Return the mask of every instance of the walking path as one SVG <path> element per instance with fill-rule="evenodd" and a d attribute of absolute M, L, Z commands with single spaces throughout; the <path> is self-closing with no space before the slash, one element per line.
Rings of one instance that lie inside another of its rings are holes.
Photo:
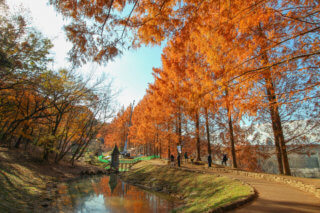
<path fill-rule="evenodd" d="M 239 180 L 249 184 L 254 187 L 258 194 L 258 197 L 254 201 L 247 204 L 239 208 L 232 211 L 233 212 L 242 213 L 240 212 L 249 213 L 263 213 L 270 212 L 275 213 L 279 212 L 283 213 L 287 212 L 292 213 L 300 212 L 302 213 L 307 212 L 311 212 L 320 213 L 320 199 L 314 196 L 313 194 L 301 191 L 300 190 L 289 185 L 284 183 L 279 183 L 263 179 L 259 179 L 239 174 L 232 173 L 227 170 L 218 172 L 213 169 L 209 169 L 203 166 L 197 166 L 189 164 L 183 164 L 181 169 L 188 169 L 204 171 L 205 172 L 225 176 Z M 304 179 L 307 181 L 319 186 L 320 180 L 314 179 Z M 160 160 L 155 160 L 154 163 L 163 165 L 166 163 Z"/>
<path fill-rule="evenodd" d="M 291 212 L 289 213 L 298 212 L 320 212 L 320 199 L 309 193 L 301 191 L 300 190 L 283 183 L 279 183 L 273 182 L 267 180 L 254 178 L 230 173 L 220 173 L 222 175 L 237 179 L 247 183 L 254 187 L 258 193 L 258 198 L 252 202 L 240 208 L 233 211 L 234 212 L 273 212 Z"/>

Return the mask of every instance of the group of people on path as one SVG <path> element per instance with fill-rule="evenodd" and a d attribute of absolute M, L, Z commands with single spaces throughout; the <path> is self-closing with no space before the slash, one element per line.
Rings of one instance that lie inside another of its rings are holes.
<path fill-rule="evenodd" d="M 174 159 L 174 155 L 171 154 L 170 158 L 171 166 L 174 167 L 175 165 Z M 181 156 L 182 155 L 178 154 L 177 159 L 178 167 L 182 166 L 181 165 Z M 184 155 L 185 159 L 185 163 L 187 163 L 188 159 L 188 156 L 186 151 Z"/>
<path fill-rule="evenodd" d="M 226 166 L 227 164 L 228 159 L 227 154 L 223 154 L 223 156 L 221 164 Z M 173 154 L 171 154 L 170 157 L 170 166 L 173 167 L 175 166 L 175 162 L 174 158 L 175 158 Z M 178 167 L 182 166 L 181 165 L 181 155 L 182 154 L 178 153 L 177 158 Z M 208 155 L 208 167 L 211 167 L 212 165 L 212 159 L 211 155 Z M 185 163 L 189 162 L 188 161 L 188 156 L 187 152 L 184 153 Z M 191 158 L 190 158 L 193 163 L 193 159 L 191 155 Z"/>
<path fill-rule="evenodd" d="M 228 159 L 227 154 L 223 154 L 223 156 L 221 164 L 223 165 L 224 163 L 225 167 L 227 165 L 227 161 Z M 208 167 L 211 167 L 212 163 L 212 159 L 211 155 L 208 155 Z"/>

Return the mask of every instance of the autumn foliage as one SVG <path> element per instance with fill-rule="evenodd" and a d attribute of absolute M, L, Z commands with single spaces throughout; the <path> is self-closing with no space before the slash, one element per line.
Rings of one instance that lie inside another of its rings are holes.
<path fill-rule="evenodd" d="M 122 110 L 111 124 L 113 133 L 107 134 L 111 142 L 123 143 L 123 138 L 128 133 L 131 144 L 147 154 L 157 153 L 164 157 L 171 153 L 176 153 L 175 145 L 182 145 L 184 151 L 195 154 L 197 159 L 210 154 L 219 155 L 223 152 L 229 152 L 233 167 L 255 168 L 256 157 L 264 154 L 253 148 L 252 144 L 260 144 L 265 142 L 256 140 L 258 136 L 249 137 L 256 125 L 270 123 L 271 131 L 279 166 L 279 172 L 287 175 L 291 174 L 288 159 L 287 146 L 293 143 L 292 137 L 298 143 L 304 143 L 303 136 L 306 132 L 290 132 L 286 127 L 287 123 L 300 120 L 305 121 L 312 120 L 307 129 L 319 128 L 319 26 L 320 22 L 318 1 L 310 0 L 268 0 L 262 1 L 258 0 L 238 1 L 240 0 L 177 1 L 173 0 L 141 1 L 96 0 L 92 1 L 49 0 L 58 10 L 73 21 L 66 28 L 70 39 L 75 45 L 71 53 L 76 64 L 92 60 L 105 62 L 114 57 L 127 47 L 138 47 L 143 44 L 156 45 L 167 42 L 162 54 L 162 67 L 153 69 L 154 82 L 150 84 L 146 95 L 135 107 L 130 130 L 126 127 L 127 117 L 126 110 Z"/>
<path fill-rule="evenodd" d="M 73 71 L 66 69 L 54 71 L 49 68 L 53 60 L 49 51 L 53 46 L 50 40 L 46 38 L 38 31 L 28 24 L 25 17 L 10 14 L 5 7 L 0 16 L 0 145 L 17 148 L 31 149 L 32 153 L 39 150 L 44 160 L 51 159 L 58 162 L 67 156 L 72 164 L 83 155 L 109 115 L 112 101 L 111 85 L 92 79 L 85 79 Z M 4 2 L 0 2 L 1 7 Z"/>

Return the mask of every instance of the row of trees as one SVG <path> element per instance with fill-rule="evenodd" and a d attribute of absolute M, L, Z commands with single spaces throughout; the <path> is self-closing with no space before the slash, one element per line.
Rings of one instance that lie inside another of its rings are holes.
<path fill-rule="evenodd" d="M 248 158 L 262 153 L 251 145 L 259 143 L 259 135 L 249 136 L 257 124 L 270 124 L 280 174 L 291 175 L 288 159 L 288 144 L 308 142 L 305 137 L 319 127 L 319 64 L 319 35 L 320 25 L 319 2 L 315 0 L 256 0 L 240 1 L 236 0 L 178 1 L 173 0 L 139 1 L 78 1 L 68 0 L 64 1 L 50 0 L 50 3 L 71 20 L 70 25 L 66 27 L 70 39 L 74 44 L 71 59 L 77 64 L 90 60 L 105 62 L 117 55 L 127 45 L 138 47 L 142 44 L 158 45 L 166 39 L 167 45 L 162 54 L 162 67 L 153 70 L 155 82 L 149 86 L 147 93 L 134 110 L 130 132 L 130 139 L 132 144 L 146 144 L 161 153 L 166 149 L 169 154 L 173 146 L 182 145 L 186 148 L 188 143 L 193 144 L 192 149 L 196 151 L 198 161 L 201 156 L 203 147 L 207 148 L 207 154 L 212 154 L 212 144 L 219 143 L 229 148 L 233 167 L 250 165 Z M 126 126 L 129 108 L 121 112 L 111 125 L 118 128 Z M 123 134 L 116 131 L 119 137 L 109 136 L 118 142 L 129 132 L 126 128 L 122 128 Z M 290 126 L 293 121 L 303 120 L 304 126 L 293 130 Z M 80 54 L 82 61 L 75 60 Z M 318 142 L 319 136 L 317 132 L 315 142 Z"/>
<path fill-rule="evenodd" d="M 48 160 L 51 155 L 57 163 L 66 156 L 70 154 L 72 164 L 81 157 L 90 143 L 96 136 L 104 122 L 110 115 L 113 98 L 111 84 L 100 80 L 94 82 L 92 78 L 84 79 L 72 71 L 65 69 L 55 71 L 49 70 L 48 65 L 53 62 L 49 52 L 53 44 L 39 32 L 28 25 L 24 17 L 10 14 L 2 2 L 2 13 L 0 17 L 0 145 L 18 148 L 23 144 L 25 149 L 32 143 L 32 148 L 41 147 L 43 159 Z"/>

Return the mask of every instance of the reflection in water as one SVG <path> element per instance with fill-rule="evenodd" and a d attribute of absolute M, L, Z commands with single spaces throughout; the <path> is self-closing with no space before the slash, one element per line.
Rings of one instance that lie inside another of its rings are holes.
<path fill-rule="evenodd" d="M 115 174 L 110 174 L 109 179 L 109 186 L 111 190 L 111 195 L 116 187 L 117 183 L 117 175 Z M 123 192 L 123 189 L 122 190 Z"/>
<path fill-rule="evenodd" d="M 59 196 L 57 203 L 58 210 L 65 212 L 91 212 L 100 213 L 104 212 L 121 213 L 145 213 L 152 212 L 159 213 L 170 212 L 170 210 L 174 208 L 174 203 L 161 196 L 160 197 L 154 194 L 125 183 L 120 180 L 117 175 L 113 174 L 112 175 L 81 180 L 73 183 L 60 185 L 58 190 Z"/>

